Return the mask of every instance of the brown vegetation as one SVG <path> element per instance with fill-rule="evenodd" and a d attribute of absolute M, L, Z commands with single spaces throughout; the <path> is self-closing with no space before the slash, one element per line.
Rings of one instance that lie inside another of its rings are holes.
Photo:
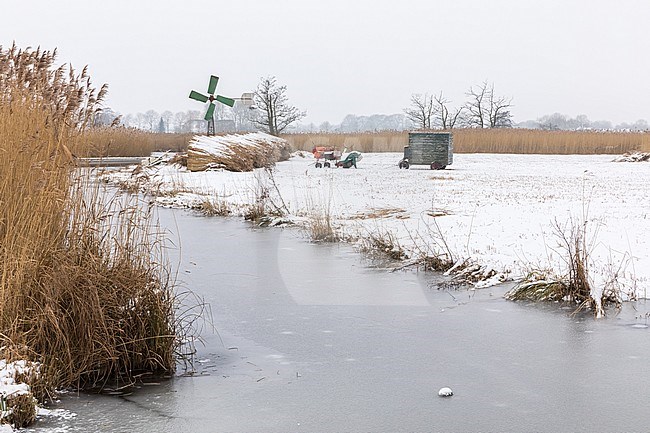
<path fill-rule="evenodd" d="M 551 276 L 553 272 L 546 270 L 536 270 L 529 273 L 524 279 L 505 294 L 505 298 L 511 300 L 550 301 L 558 302 L 563 301 L 572 303 L 580 309 L 587 308 L 592 309 L 596 317 L 603 317 L 605 305 L 613 305 L 620 306 L 621 300 L 621 293 L 616 287 L 617 274 L 613 275 L 607 290 L 594 293 L 590 279 L 589 267 L 591 260 L 591 255 L 596 239 L 588 239 L 588 219 L 584 216 L 578 220 L 572 218 L 565 224 L 561 225 L 556 221 L 554 225 L 555 234 L 558 241 L 558 250 L 566 266 L 566 274 L 559 276 Z"/>
<path fill-rule="evenodd" d="M 620 154 L 636 151 L 650 151 L 650 132 L 555 131 L 502 128 L 495 129 L 454 129 L 454 151 L 458 153 L 501 153 L 524 154 Z M 126 156 L 148 156 L 154 151 L 164 151 L 185 152 L 194 134 L 152 133 L 131 128 L 117 127 L 102 127 L 85 129 L 83 136 L 83 146 L 78 146 L 76 155 L 82 157 Z M 330 146 L 340 150 L 346 149 L 367 152 L 401 152 L 408 141 L 408 131 L 385 131 L 383 132 L 349 133 L 312 133 L 284 134 L 282 137 L 289 141 L 293 149 L 310 151 L 316 146 Z"/>
<path fill-rule="evenodd" d="M 85 130 L 82 137 L 82 145 L 78 146 L 76 155 L 80 157 L 108 157 L 131 156 L 148 156 L 155 151 L 164 151 L 183 152 L 187 150 L 187 146 L 193 134 L 154 133 L 131 128 L 119 127 L 96 127 Z"/>
<path fill-rule="evenodd" d="M 55 52 L 13 48 L 0 51 L 0 214 L 0 346 L 4 346 L 0 357 L 41 362 L 39 395 L 55 387 L 100 387 L 110 380 L 131 381 L 138 372 L 169 372 L 175 368 L 176 326 L 174 315 L 175 302 L 166 266 L 161 259 L 159 238 L 146 215 L 136 204 L 110 198 L 97 187 L 91 188 L 75 168 L 73 154 L 79 150 L 80 134 L 91 121 L 106 91 L 104 86 L 98 93 L 92 86 L 85 69 L 80 73 L 64 67 L 54 69 Z"/>
<path fill-rule="evenodd" d="M 287 160 L 290 155 L 289 144 L 283 139 L 263 133 L 252 133 L 248 134 L 235 134 L 219 136 L 197 136 L 189 143 L 187 155 L 187 168 L 191 171 L 203 171 L 207 169 L 224 169 L 229 171 L 242 172 L 251 171 L 256 168 L 269 168 L 279 161 Z"/>
<path fill-rule="evenodd" d="M 650 132 L 610 132 L 588 131 L 554 131 L 500 128 L 494 129 L 453 129 L 454 151 L 458 153 L 501 153 L 524 154 L 620 154 L 636 150 L 650 149 Z M 339 133 L 287 134 L 282 136 L 291 143 L 295 150 L 310 150 L 316 146 L 329 146 L 341 150 L 345 149 L 366 152 L 402 152 L 403 148 L 408 142 L 408 133 L 399 131 L 387 131 L 372 133 Z"/>

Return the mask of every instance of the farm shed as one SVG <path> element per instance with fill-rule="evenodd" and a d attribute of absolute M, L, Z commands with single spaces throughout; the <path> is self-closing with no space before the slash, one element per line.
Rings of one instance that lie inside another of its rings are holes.
<path fill-rule="evenodd" d="M 451 132 L 410 132 L 408 144 L 404 149 L 404 154 L 403 158 L 399 163 L 399 167 L 407 169 L 412 165 L 428 165 L 432 169 L 443 169 L 452 164 L 453 160 L 453 137 Z"/>

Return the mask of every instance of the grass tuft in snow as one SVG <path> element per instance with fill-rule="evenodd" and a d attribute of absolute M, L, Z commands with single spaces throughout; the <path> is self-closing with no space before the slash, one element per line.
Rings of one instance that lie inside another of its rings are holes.
<path fill-rule="evenodd" d="M 252 196 L 249 202 L 252 203 L 245 206 L 243 213 L 244 219 L 259 225 L 269 225 L 275 220 L 289 214 L 288 209 L 280 193 L 273 174 L 273 168 L 266 168 L 255 172 L 254 183 L 249 192 Z"/>
<path fill-rule="evenodd" d="M 524 300 L 539 302 L 544 301 L 559 302 L 565 300 L 568 289 L 566 283 L 552 278 L 547 277 L 546 273 L 538 271 L 532 271 L 520 282 L 504 295 L 505 298 L 513 301 Z"/>
<path fill-rule="evenodd" d="M 395 261 L 400 261 L 408 260 L 409 256 L 405 250 L 400 245 L 399 241 L 395 235 L 389 231 L 376 232 L 367 232 L 359 241 L 359 248 L 361 252 L 373 259 L 384 259 L 386 258 Z"/>
<path fill-rule="evenodd" d="M 342 238 L 333 223 L 329 211 L 322 211 L 314 210 L 307 218 L 305 229 L 310 239 L 315 242 L 339 242 Z"/>
<path fill-rule="evenodd" d="M 606 305 L 614 305 L 619 306 L 621 302 L 621 295 L 620 290 L 616 290 L 615 279 L 608 283 L 608 290 L 596 290 L 591 280 L 590 274 L 591 254 L 596 243 L 596 233 L 589 233 L 589 225 L 585 208 L 584 216 L 578 220 L 571 217 L 565 225 L 555 221 L 554 228 L 558 245 L 555 249 L 559 254 L 564 264 L 564 270 L 558 277 L 550 271 L 532 271 L 518 284 L 505 294 L 506 298 L 512 300 L 553 301 L 563 301 L 578 305 L 578 309 L 587 308 L 593 310 L 595 317 L 603 317 Z"/>
<path fill-rule="evenodd" d="M 199 204 L 198 209 L 200 212 L 207 216 L 226 216 L 231 215 L 232 211 L 230 207 L 226 201 L 217 196 L 213 196 L 211 197 L 207 197 Z"/>

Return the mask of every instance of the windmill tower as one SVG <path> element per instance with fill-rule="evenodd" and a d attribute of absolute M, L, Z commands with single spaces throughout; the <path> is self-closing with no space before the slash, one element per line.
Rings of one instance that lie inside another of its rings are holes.
<path fill-rule="evenodd" d="M 189 98 L 202 102 L 208 103 L 206 112 L 204 118 L 208 123 L 207 126 L 207 136 L 214 135 L 215 131 L 214 115 L 215 107 L 215 101 L 217 101 L 231 107 L 235 104 L 235 100 L 221 95 L 215 95 L 215 93 L 219 77 L 211 75 L 208 88 L 208 97 L 202 94 L 193 90 L 190 93 Z"/>

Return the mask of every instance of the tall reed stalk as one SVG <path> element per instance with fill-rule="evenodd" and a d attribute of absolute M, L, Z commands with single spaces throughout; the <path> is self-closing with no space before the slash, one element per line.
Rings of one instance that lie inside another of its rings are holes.
<path fill-rule="evenodd" d="M 16 48 L 3 49 L 0 45 L 0 342 L 6 358 L 22 358 L 41 363 L 41 378 L 35 389 L 41 397 L 54 387 L 95 387 L 116 380 L 131 381 L 138 372 L 169 372 L 175 368 L 174 352 L 177 342 L 172 285 L 159 246 L 160 237 L 155 231 L 146 209 L 106 196 L 75 168 L 73 155 L 79 146 L 81 134 L 92 121 L 106 92 L 106 86 L 94 89 L 85 67 L 79 74 L 71 68 L 54 66 L 56 52 Z"/>

